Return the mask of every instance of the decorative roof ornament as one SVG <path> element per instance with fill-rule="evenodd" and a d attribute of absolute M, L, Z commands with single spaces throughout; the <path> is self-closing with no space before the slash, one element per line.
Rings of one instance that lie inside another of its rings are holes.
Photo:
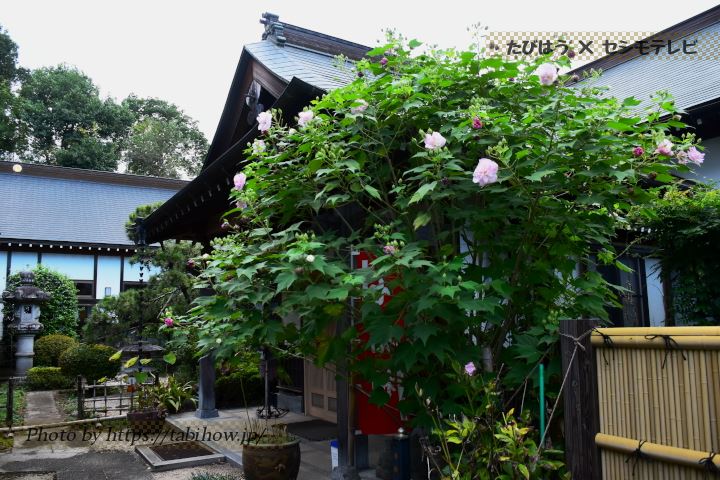
<path fill-rule="evenodd" d="M 263 40 L 269 39 L 279 46 L 284 46 L 287 40 L 284 34 L 284 25 L 279 20 L 279 15 L 268 12 L 264 12 L 260 23 L 265 25 L 265 31 L 262 36 Z"/>

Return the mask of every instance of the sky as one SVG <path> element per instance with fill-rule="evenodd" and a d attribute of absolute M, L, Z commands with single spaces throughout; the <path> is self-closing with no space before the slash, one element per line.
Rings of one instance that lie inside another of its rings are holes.
<path fill-rule="evenodd" d="M 444 47 L 466 47 L 473 42 L 467 27 L 479 23 L 495 31 L 659 31 L 715 6 L 717 1 L 693 0 L 672 5 L 666 0 L 643 1 L 609 0 L 598 1 L 482 0 L 467 1 L 389 0 L 334 1 L 316 0 L 234 0 L 1 0 L 0 23 L 19 46 L 19 63 L 28 69 L 64 63 L 74 65 L 91 77 L 103 94 L 121 100 L 131 93 L 144 97 L 158 97 L 174 103 L 199 122 L 200 129 L 212 140 L 243 45 L 260 40 L 264 28 L 259 22 L 262 12 L 277 13 L 282 21 L 371 46 L 384 38 L 383 29 L 392 28 L 408 37 Z"/>

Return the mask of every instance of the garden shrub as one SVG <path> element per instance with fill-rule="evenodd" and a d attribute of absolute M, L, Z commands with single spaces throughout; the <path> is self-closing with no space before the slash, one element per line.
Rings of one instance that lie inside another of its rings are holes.
<path fill-rule="evenodd" d="M 258 372 L 234 371 L 228 374 L 219 376 L 216 380 L 215 385 L 215 392 L 217 405 L 221 408 L 240 407 L 246 407 L 262 405 L 264 400 L 264 383 L 263 379 Z M 243 400 L 243 391 L 245 396 Z"/>
<path fill-rule="evenodd" d="M 94 382 L 103 377 L 112 378 L 118 374 L 121 364 L 120 360 L 110 360 L 110 357 L 115 353 L 115 349 L 109 346 L 98 344 L 79 344 L 66 350 L 60 357 L 59 364 L 64 374 L 74 378 L 79 375 L 83 376 L 88 382 Z"/>
<path fill-rule="evenodd" d="M 55 333 L 74 337 L 77 335 L 78 317 L 78 311 L 77 290 L 74 283 L 67 276 L 49 269 L 39 264 L 33 271 L 35 275 L 35 285 L 50 295 L 50 299 L 42 305 L 40 319 L 44 327 L 42 332 L 43 336 Z M 18 272 L 7 278 L 6 289 L 12 290 L 20 286 L 20 276 Z M 5 301 L 5 311 L 14 311 L 14 303 Z"/>
<path fill-rule="evenodd" d="M 655 253 L 660 259 L 666 282 L 670 281 L 672 295 L 668 306 L 675 322 L 679 324 L 702 325 L 716 325 L 720 323 L 720 278 L 717 274 L 720 270 L 720 258 L 715 249 L 720 241 L 720 191 L 706 185 L 696 185 L 689 189 L 669 188 L 650 207 L 637 210 L 635 220 L 638 226 L 645 227 L 645 237 L 659 248 Z"/>
<path fill-rule="evenodd" d="M 213 241 L 213 251 L 203 260 L 198 289 L 207 288 L 213 293 L 198 299 L 189 319 L 177 325 L 196 326 L 200 353 L 213 351 L 218 359 L 230 359 L 249 345 L 292 349 L 320 364 L 342 364 L 369 385 L 371 403 L 388 404 L 393 390 L 405 392 L 396 407 L 416 425 L 433 427 L 432 418 L 465 418 L 488 425 L 497 435 L 518 434 L 517 449 L 529 450 L 542 443 L 535 430 L 516 430 L 514 417 L 478 413 L 473 404 L 482 397 L 478 377 L 496 380 L 499 398 L 513 398 L 542 360 L 548 367 L 550 389 L 555 396 L 559 385 L 558 325 L 562 319 L 608 318 L 607 308 L 618 303 L 612 286 L 597 271 L 604 266 L 620 267 L 617 232 L 626 230 L 630 211 L 657 198 L 657 186 L 676 183 L 675 174 L 703 161 L 695 136 L 682 121 L 668 92 L 653 97 L 653 107 L 639 109 L 640 99 L 615 99 L 604 90 L 557 71 L 571 66 L 568 56 L 549 54 L 537 59 L 508 60 L 493 51 L 415 50 L 421 42 L 392 39 L 355 65 L 358 77 L 347 86 L 329 92 L 287 123 L 288 112 L 268 111 L 258 114 L 258 137 L 245 151 L 247 157 L 234 177 L 229 209 L 223 216 L 228 234 Z M 479 469 L 473 462 L 492 453 L 492 444 L 482 444 L 472 459 L 460 449 L 443 452 L 448 478 L 550 478 L 561 473 L 559 464 L 537 460 L 545 451 L 511 460 L 533 463 L 507 473 L 500 457 Z M 436 424 L 432 441 L 448 440 L 448 434 Z M 484 357 L 493 360 L 496 372 L 480 372 Z"/>
<path fill-rule="evenodd" d="M 78 344 L 77 340 L 69 336 L 60 334 L 51 334 L 38 338 L 34 344 L 34 365 L 41 367 L 59 367 L 59 358 L 65 350 Z"/>
<path fill-rule="evenodd" d="M 234 357 L 223 362 L 219 369 L 220 374 L 216 381 L 216 396 L 224 407 L 240 407 L 261 405 L 264 401 L 264 380 L 261 375 L 259 367 L 260 357 L 257 351 L 249 347 L 240 350 Z M 243 389 L 245 396 L 245 403 L 243 399 Z"/>
<path fill-rule="evenodd" d="M 27 385 L 30 390 L 51 390 L 72 388 L 73 384 L 73 379 L 69 377 L 58 367 L 33 367 L 27 371 Z"/>

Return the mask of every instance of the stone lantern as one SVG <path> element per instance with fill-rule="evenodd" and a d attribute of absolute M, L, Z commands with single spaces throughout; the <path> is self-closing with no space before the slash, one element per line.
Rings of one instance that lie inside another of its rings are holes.
<path fill-rule="evenodd" d="M 34 347 L 34 338 L 43 329 L 43 325 L 39 322 L 41 304 L 49 300 L 50 295 L 34 285 L 34 276 L 32 272 L 25 271 L 20 273 L 21 285 L 13 291 L 7 289 L 2 296 L 4 301 L 13 303 L 15 308 L 13 322 L 9 328 L 17 338 L 16 345 L 16 361 L 15 376 L 25 376 L 28 370 L 33 367 Z"/>

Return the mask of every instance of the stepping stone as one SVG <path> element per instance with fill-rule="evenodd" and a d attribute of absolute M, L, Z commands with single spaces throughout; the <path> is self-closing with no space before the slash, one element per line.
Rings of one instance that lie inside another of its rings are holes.
<path fill-rule="evenodd" d="M 32 391 L 26 393 L 26 402 L 25 425 L 35 425 L 62 422 L 66 419 L 60 413 L 57 408 L 54 391 Z"/>

